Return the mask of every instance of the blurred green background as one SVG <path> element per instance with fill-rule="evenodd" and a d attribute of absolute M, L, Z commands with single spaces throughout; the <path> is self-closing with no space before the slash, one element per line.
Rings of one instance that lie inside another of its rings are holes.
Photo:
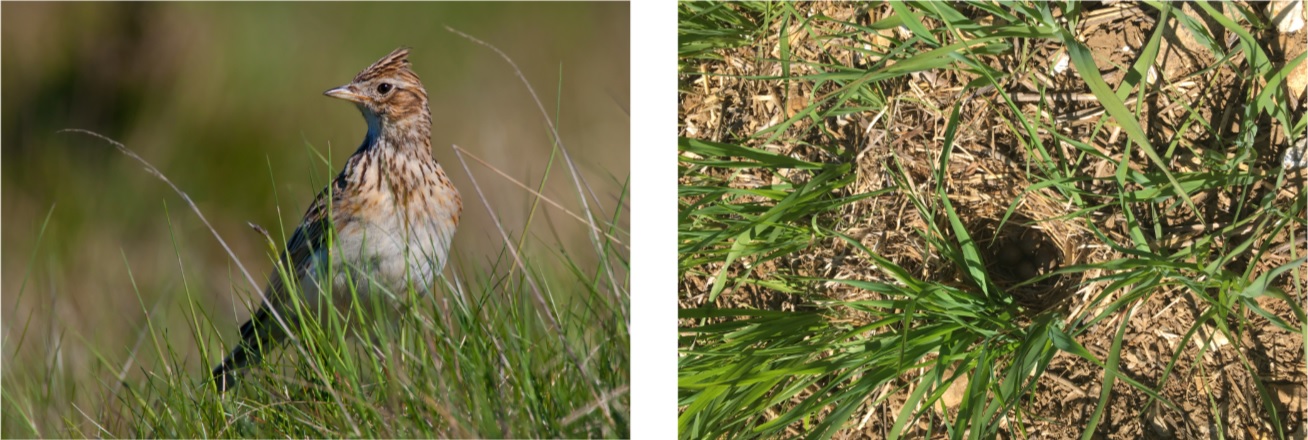
<path fill-rule="evenodd" d="M 208 230 L 167 187 L 104 142 L 82 135 L 55 132 L 68 127 L 92 130 L 123 142 L 167 175 L 192 198 L 257 279 L 272 270 L 268 247 L 246 222 L 262 225 L 278 239 L 296 225 L 308 203 L 359 145 L 366 127 L 354 106 L 321 95 L 398 46 L 412 46 L 410 59 L 431 96 L 434 153 L 465 197 L 465 214 L 455 239 L 456 265 L 475 270 L 498 256 L 503 244 L 450 145 L 455 143 L 534 188 L 544 178 L 552 146 L 547 124 L 511 68 L 492 51 L 446 31 L 447 25 L 498 46 L 518 64 L 557 123 L 562 138 L 604 213 L 622 212 L 618 225 L 624 232 L 628 223 L 624 187 L 629 175 L 629 6 L 625 3 L 293 3 L 3 3 L 2 12 L 0 199 L 3 211 L 2 285 L 6 376 L 16 369 L 45 368 L 85 386 L 108 378 L 93 365 L 118 362 L 142 334 L 148 309 L 155 326 L 176 325 L 172 342 L 190 347 L 187 288 L 227 338 L 248 314 L 243 304 L 252 293 Z M 511 235 L 528 237 L 529 251 L 552 255 L 565 253 L 584 268 L 596 259 L 582 224 L 552 208 L 543 208 L 524 232 L 533 196 L 470 159 L 468 166 Z M 580 214 L 580 202 L 566 170 L 556 163 L 542 192 Z M 214 361 L 194 353 L 193 369 L 202 373 Z"/>

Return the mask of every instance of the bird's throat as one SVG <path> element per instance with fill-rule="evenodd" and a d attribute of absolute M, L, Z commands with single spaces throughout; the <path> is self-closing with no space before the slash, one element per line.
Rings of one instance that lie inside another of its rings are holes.
<path fill-rule="evenodd" d="M 365 149 L 377 144 L 377 141 L 382 134 L 382 124 L 380 116 L 367 109 L 360 108 L 367 124 L 367 131 L 360 150 Z"/>
<path fill-rule="evenodd" d="M 367 124 L 367 132 L 358 152 L 380 148 L 390 148 L 405 154 L 409 154 L 419 157 L 431 157 L 430 144 L 431 119 L 425 112 L 412 117 L 396 119 L 392 118 L 384 120 L 382 116 L 365 109 L 361 108 L 364 117 Z"/>

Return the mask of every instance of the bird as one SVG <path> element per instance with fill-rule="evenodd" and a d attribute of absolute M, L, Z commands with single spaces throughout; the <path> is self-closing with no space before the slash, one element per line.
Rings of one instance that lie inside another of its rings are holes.
<path fill-rule="evenodd" d="M 408 59 L 410 48 L 400 47 L 358 73 L 350 83 L 324 91 L 325 96 L 351 101 L 362 114 L 368 129 L 360 147 L 348 158 L 339 174 L 314 199 L 278 257 L 283 268 L 269 276 L 260 308 L 240 328 L 240 341 L 212 372 L 212 379 L 220 393 L 234 386 L 242 370 L 261 361 L 266 351 L 285 341 L 303 317 L 296 312 L 339 308 L 353 299 L 404 298 L 410 290 L 429 295 L 445 265 L 462 210 L 461 196 L 431 151 L 432 120 L 426 91 Z M 302 307 L 295 308 L 291 295 L 298 291 Z"/>

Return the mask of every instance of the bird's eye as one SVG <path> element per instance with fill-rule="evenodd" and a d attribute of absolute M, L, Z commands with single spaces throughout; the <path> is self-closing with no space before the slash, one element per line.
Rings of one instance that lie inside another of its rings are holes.
<path fill-rule="evenodd" d="M 385 94 L 389 92 L 392 88 L 392 85 L 388 83 L 380 83 L 377 88 L 377 92 L 380 94 Z"/>

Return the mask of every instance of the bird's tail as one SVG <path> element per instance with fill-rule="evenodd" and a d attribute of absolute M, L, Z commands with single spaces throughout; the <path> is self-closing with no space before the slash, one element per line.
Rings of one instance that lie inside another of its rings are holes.
<path fill-rule="evenodd" d="M 238 378 L 239 370 L 249 365 L 253 360 L 256 364 L 259 357 L 257 350 L 248 344 L 242 343 L 235 348 L 223 361 L 223 362 L 212 371 L 212 377 L 219 392 L 225 392 L 235 384 Z"/>
<path fill-rule="evenodd" d="M 282 339 L 284 332 L 268 311 L 268 305 L 259 309 L 251 319 L 241 326 L 241 341 L 225 359 L 212 372 L 212 377 L 219 392 L 224 392 L 236 384 L 240 371 L 246 367 L 259 363 L 262 359 L 264 350 Z"/>

